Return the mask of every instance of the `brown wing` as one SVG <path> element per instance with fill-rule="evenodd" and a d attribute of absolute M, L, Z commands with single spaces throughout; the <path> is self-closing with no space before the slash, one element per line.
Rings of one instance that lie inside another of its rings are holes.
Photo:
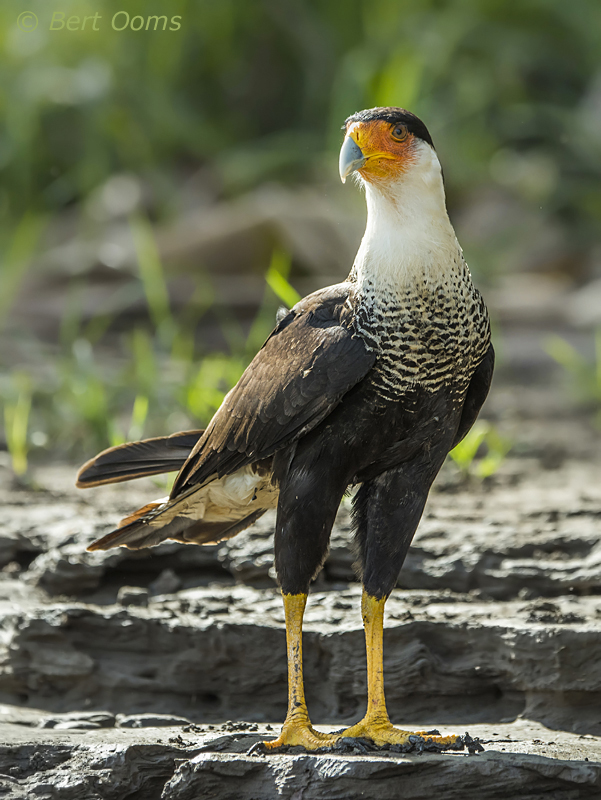
<path fill-rule="evenodd" d="M 176 479 L 171 497 L 176 497 L 194 485 L 203 483 L 213 476 L 228 474 L 244 465 L 267 457 L 313 428 L 329 414 L 347 392 L 364 377 L 375 362 L 375 354 L 368 351 L 362 339 L 353 335 L 352 320 L 352 284 L 344 283 L 317 292 L 301 301 L 280 322 L 236 385 L 226 397 Z"/>

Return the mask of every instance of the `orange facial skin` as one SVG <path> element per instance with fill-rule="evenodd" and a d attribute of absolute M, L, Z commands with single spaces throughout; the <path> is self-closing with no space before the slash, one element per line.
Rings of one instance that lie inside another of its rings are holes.
<path fill-rule="evenodd" d="M 350 124 L 346 131 L 346 135 L 352 138 L 361 150 L 366 159 L 366 163 L 358 171 L 365 180 L 371 183 L 385 183 L 389 181 L 398 179 L 411 165 L 415 158 L 415 137 L 410 133 L 406 132 L 402 140 L 393 137 L 392 133 L 398 126 L 382 120 L 374 120 L 369 122 L 355 122 Z"/>

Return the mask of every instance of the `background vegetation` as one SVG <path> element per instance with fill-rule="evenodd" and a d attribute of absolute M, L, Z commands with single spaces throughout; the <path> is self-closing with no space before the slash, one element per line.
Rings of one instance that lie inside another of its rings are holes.
<path fill-rule="evenodd" d="M 601 214 L 601 5 L 595 0 L 526 0 L 517 4 L 494 0 L 177 0 L 55 0 L 27 0 L 40 21 L 36 30 L 24 32 L 16 26 L 23 2 L 4 0 L 0 10 L 0 391 L 6 439 L 16 469 L 23 471 L 31 448 L 78 456 L 124 438 L 205 423 L 268 330 L 275 306 L 294 297 L 288 255 L 277 250 L 263 265 L 269 277 L 262 309 L 250 330 L 222 309 L 218 320 L 228 344 L 224 352 L 208 352 L 194 332 L 214 302 L 206 275 L 199 269 L 198 286 L 184 312 L 173 315 L 167 288 L 170 264 L 161 264 L 152 230 L 182 214 L 182 186 L 190 176 L 209 169 L 215 200 L 233 199 L 269 180 L 295 187 L 333 182 L 342 120 L 359 108 L 392 104 L 410 108 L 427 121 L 442 159 L 452 215 L 478 207 L 484 192 L 492 191 L 514 210 L 510 221 L 468 228 L 462 240 L 474 271 L 489 282 L 515 264 L 515 244 L 532 238 L 534 227 L 554 230 L 552 270 L 565 270 L 578 280 L 596 275 Z M 64 288 L 71 298 L 55 339 L 36 342 L 13 311 L 39 255 L 66 225 L 74 238 L 91 222 L 86 212 L 99 189 L 115 175 L 136 175 L 144 188 L 143 201 L 129 220 L 137 252 L 139 286 L 148 307 L 147 319 L 117 326 L 100 313 L 91 323 L 81 313 L 90 277 L 81 271 Z M 114 31 L 109 21 L 126 6 L 129 16 L 182 16 L 179 31 Z M 55 9 L 71 16 L 101 15 L 97 30 L 48 31 Z"/>

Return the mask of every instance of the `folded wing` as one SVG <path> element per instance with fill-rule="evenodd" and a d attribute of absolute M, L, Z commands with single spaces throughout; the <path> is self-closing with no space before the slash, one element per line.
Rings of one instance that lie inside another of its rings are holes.
<path fill-rule="evenodd" d="M 271 456 L 279 449 L 299 438 L 326 418 L 350 389 L 363 379 L 375 362 L 375 354 L 368 350 L 363 340 L 355 336 L 352 321 L 352 284 L 344 283 L 317 292 L 301 301 L 283 318 L 249 366 L 237 384 L 226 397 L 178 475 L 171 494 L 172 499 L 185 492 L 195 485 L 201 485 L 215 476 L 230 474 L 245 465 Z"/>
<path fill-rule="evenodd" d="M 252 523 L 277 503 L 278 489 L 272 480 L 272 456 L 280 449 L 294 442 L 325 419 L 352 388 L 363 379 L 375 362 L 375 356 L 354 333 L 352 321 L 352 285 L 340 284 L 308 296 L 284 316 L 236 385 L 226 397 L 205 431 L 188 432 L 163 439 L 140 442 L 105 451 L 82 468 L 77 485 L 87 486 L 118 481 L 168 470 L 181 461 L 184 451 L 188 457 L 178 475 L 170 497 L 149 504 L 126 518 L 119 528 L 91 545 L 89 550 L 106 549 L 120 545 L 135 549 L 156 545 L 168 538 L 183 542 L 207 543 L 232 536 Z"/>

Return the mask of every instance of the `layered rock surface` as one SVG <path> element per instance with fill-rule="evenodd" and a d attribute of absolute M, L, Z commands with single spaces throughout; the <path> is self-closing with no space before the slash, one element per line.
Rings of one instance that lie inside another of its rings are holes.
<path fill-rule="evenodd" d="M 486 739 L 484 754 L 361 754 L 246 756 L 247 749 L 260 737 L 270 735 L 286 713 L 286 671 L 283 614 L 273 575 L 271 517 L 221 546 L 198 548 L 169 543 L 149 552 L 85 553 L 86 543 L 108 531 L 119 516 L 165 491 L 149 481 L 80 494 L 71 489 L 72 469 L 39 470 L 37 491 L 19 489 L 7 478 L 0 486 L 4 518 L 0 538 L 0 702 L 0 791 L 3 797 L 92 798 L 302 798 L 378 796 L 416 798 L 444 791 L 450 799 L 477 790 L 478 797 L 601 798 L 601 570 L 600 565 L 601 465 L 596 458 L 552 464 L 553 469 L 541 469 L 541 458 L 510 458 L 488 484 L 465 486 L 449 470 L 441 476 L 387 609 L 385 643 L 387 696 L 393 720 L 416 729 L 438 727 Z M 365 658 L 348 505 L 342 506 L 328 559 L 307 605 L 304 650 L 308 702 L 315 722 L 340 726 L 359 718 L 365 705 Z M 224 719 L 247 720 L 246 726 L 220 726 Z"/>
<path fill-rule="evenodd" d="M 11 742 L 0 746 L 0 794 L 7 800 L 38 798 L 68 800 L 121 800 L 138 797 L 147 800 L 241 800 L 276 798 L 321 800 L 366 798 L 420 800 L 434 792 L 450 800 L 477 797 L 486 800 L 501 798 L 555 799 L 598 798 L 601 791 L 601 746 L 596 738 L 549 730 L 535 723 L 520 721 L 513 724 L 475 725 L 472 732 L 485 742 L 486 751 L 474 757 L 464 753 L 408 755 L 378 752 L 352 756 L 292 753 L 268 756 L 247 755 L 252 744 L 274 734 L 266 726 L 226 725 L 211 730 L 206 726 L 123 728 L 92 730 L 30 730 L 19 725 L 0 724 L 0 735 Z"/>

